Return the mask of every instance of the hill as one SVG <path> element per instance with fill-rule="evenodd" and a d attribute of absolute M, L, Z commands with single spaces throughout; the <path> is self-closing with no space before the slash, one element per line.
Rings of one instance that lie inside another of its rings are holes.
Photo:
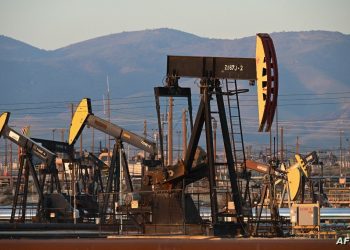
<path fill-rule="evenodd" d="M 161 85 L 165 74 L 166 64 L 166 55 L 195 55 L 241 57 L 255 57 L 255 36 L 232 40 L 214 39 L 199 37 L 195 35 L 172 29 L 156 29 L 131 32 L 126 32 L 104 36 L 74 44 L 52 51 L 41 50 L 32 46 L 5 36 L 0 36 L 0 110 L 9 110 L 24 115 L 28 111 L 20 107 L 18 103 L 37 103 L 68 102 L 77 101 L 84 97 L 100 100 L 106 91 L 106 76 L 109 75 L 111 95 L 115 99 L 153 93 L 153 87 Z M 277 53 L 280 73 L 279 119 L 284 120 L 293 119 L 302 121 L 306 119 L 337 119 L 342 118 L 349 119 L 350 114 L 348 102 L 340 102 L 333 105 L 317 105 L 317 103 L 306 106 L 301 104 L 310 100 L 298 102 L 296 97 L 320 94 L 338 92 L 346 92 L 350 90 L 350 84 L 347 78 L 347 71 L 350 64 L 350 36 L 335 32 L 319 31 L 309 31 L 305 32 L 283 32 L 270 34 L 274 41 Z M 256 111 L 247 106 L 244 110 L 250 113 L 249 117 L 256 117 Z M 255 94 L 255 89 L 251 89 L 251 95 Z M 245 82 L 240 85 L 248 88 Z"/>

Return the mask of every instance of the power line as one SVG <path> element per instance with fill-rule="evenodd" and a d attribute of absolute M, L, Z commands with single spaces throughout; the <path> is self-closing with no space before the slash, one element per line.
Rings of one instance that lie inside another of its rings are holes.
<path fill-rule="evenodd" d="M 72 103 L 78 103 L 81 101 L 79 100 L 65 100 L 63 101 L 49 101 L 27 102 L 22 102 L 4 103 L 0 103 L 0 105 L 8 106 L 19 105 L 25 105 L 46 104 L 66 104 L 68 105 Z M 350 91 L 345 91 L 341 92 L 337 92 L 317 93 L 295 93 L 281 94 L 277 95 L 280 97 L 285 96 L 291 97 L 290 96 L 314 96 L 335 95 L 340 95 L 349 94 L 350 92 Z M 154 98 L 154 96 L 152 95 L 138 95 L 140 96 L 136 96 L 120 97 L 110 98 L 110 100 L 124 100 L 131 99 L 150 98 Z M 91 99 L 92 102 L 96 102 L 103 101 L 103 99 Z M 252 96 L 256 97 L 256 95 L 250 94 L 245 94 L 240 96 L 245 96 L 247 97 Z M 200 94 L 193 94 L 192 98 L 199 98 Z M 350 98 L 348 97 L 340 97 L 343 98 Z M 294 97 L 293 100 L 295 100 Z"/>

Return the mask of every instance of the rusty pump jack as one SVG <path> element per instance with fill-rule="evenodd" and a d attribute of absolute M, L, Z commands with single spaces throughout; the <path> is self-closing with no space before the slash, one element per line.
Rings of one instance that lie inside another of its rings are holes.
<path fill-rule="evenodd" d="M 167 86 L 155 88 L 156 107 L 160 134 L 160 145 L 162 145 L 159 96 L 184 97 L 188 97 L 189 111 L 192 111 L 190 95 L 190 90 L 187 88 L 181 88 L 178 83 L 179 77 L 184 77 L 201 78 L 200 84 L 201 98 L 191 136 L 184 159 L 179 165 L 183 165 L 183 178 L 186 180 L 192 171 L 192 165 L 204 124 L 205 124 L 205 129 L 208 177 L 210 190 L 210 198 L 212 222 L 214 229 L 214 234 L 220 235 L 225 234 L 237 234 L 237 231 L 241 231 L 241 233 L 248 234 L 244 219 L 241 191 L 238 184 L 238 177 L 235 169 L 233 153 L 228 126 L 223 95 L 228 95 L 231 93 L 223 93 L 220 79 L 226 79 L 257 81 L 258 95 L 259 121 L 259 131 L 270 131 L 277 103 L 278 85 L 278 79 L 277 60 L 272 40 L 268 34 L 257 34 L 256 58 L 235 58 L 213 57 L 175 56 L 168 56 L 167 61 Z M 211 101 L 215 96 L 220 121 L 230 182 L 232 197 L 236 212 L 236 218 L 237 224 L 229 226 L 219 222 L 219 216 L 216 186 L 215 167 L 216 165 L 214 156 L 213 141 Z M 247 182 L 247 189 L 248 187 L 249 177 L 245 177 Z M 238 95 L 237 86 L 234 94 Z M 243 174 L 246 171 L 243 163 Z M 163 157 L 161 157 L 163 165 Z"/>
<path fill-rule="evenodd" d="M 300 194 L 300 203 L 304 203 L 305 195 L 305 190 L 306 182 L 308 182 L 310 195 L 312 199 L 312 203 L 316 203 L 317 198 L 314 192 L 313 186 L 313 182 L 310 175 L 310 165 L 318 163 L 318 158 L 317 153 L 314 151 L 303 157 L 301 154 L 295 154 L 296 163 L 291 166 L 286 170 L 287 174 L 288 182 L 285 187 L 289 192 L 289 197 L 291 201 L 296 201 Z M 284 199 L 284 191 L 281 198 Z M 321 195 L 321 193 L 318 194 Z"/>
<path fill-rule="evenodd" d="M 257 162 L 250 160 L 246 160 L 246 168 L 253 171 L 264 174 L 263 184 L 261 189 L 260 198 L 256 205 L 256 217 L 254 225 L 252 225 L 251 230 L 251 234 L 255 236 L 259 236 L 260 232 L 261 225 L 264 223 L 268 223 L 271 227 L 268 227 L 269 232 L 268 232 L 270 236 L 275 236 L 279 237 L 283 236 L 283 229 L 281 223 L 281 219 L 279 215 L 275 185 L 278 182 L 283 179 L 287 172 L 278 169 L 277 162 L 272 162 L 268 165 Z M 264 203 L 267 198 L 269 202 L 266 206 L 270 211 L 270 220 L 262 220 L 262 214 L 264 207 Z"/>
<path fill-rule="evenodd" d="M 272 162 L 268 165 L 250 160 L 245 161 L 247 169 L 264 174 L 264 180 L 263 187 L 261 191 L 260 200 L 257 204 L 255 225 L 252 229 L 252 235 L 259 236 L 259 225 L 266 222 L 271 224 L 269 235 L 278 236 L 278 237 L 283 236 L 283 230 L 280 217 L 279 216 L 276 191 L 276 187 L 280 182 L 284 183 L 281 198 L 280 205 L 282 204 L 287 191 L 289 206 L 291 206 L 290 202 L 295 202 L 301 192 L 300 203 L 304 203 L 305 183 L 305 178 L 308 180 L 312 202 L 315 203 L 316 199 L 313 189 L 313 184 L 311 178 L 309 178 L 310 174 L 310 165 L 315 163 L 319 160 L 315 151 L 305 156 L 295 153 L 296 163 L 286 169 L 283 163 L 281 167 L 277 166 L 277 162 Z M 264 206 L 270 210 L 271 220 L 272 221 L 262 220 L 261 217 Z M 264 205 L 265 199 L 268 199 L 268 204 Z"/>
<path fill-rule="evenodd" d="M 37 211 L 37 218 L 44 219 L 46 206 L 44 200 L 45 200 L 44 189 L 46 174 L 51 174 L 51 179 L 50 192 L 53 193 L 55 184 L 56 188 L 56 191 L 61 192 L 57 169 L 56 168 L 55 161 L 56 155 L 52 152 L 29 138 L 16 131 L 7 125 L 10 116 L 10 112 L 3 112 L 0 117 L 0 134 L 22 148 L 22 152 L 20 156 L 20 162 L 17 179 L 10 222 L 11 223 L 15 222 L 17 210 L 20 210 L 20 218 L 16 221 L 24 223 L 26 215 L 28 190 L 29 178 L 29 172 L 33 179 L 36 190 L 39 196 Z M 43 177 L 40 180 L 33 163 L 33 158 L 34 156 L 38 157 L 45 165 Z M 23 186 L 21 185 L 23 179 L 24 181 Z"/>

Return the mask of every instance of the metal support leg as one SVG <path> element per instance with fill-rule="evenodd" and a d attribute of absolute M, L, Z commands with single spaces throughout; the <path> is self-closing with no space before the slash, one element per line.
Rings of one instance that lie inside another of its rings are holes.
<path fill-rule="evenodd" d="M 218 208 L 217 204 L 216 181 L 215 175 L 214 152 L 213 146 L 212 127 L 211 115 L 210 104 L 210 97 L 208 91 L 208 87 L 205 87 L 203 93 L 205 112 L 205 128 L 206 136 L 207 154 L 207 158 L 209 170 L 209 181 L 210 191 L 211 209 L 212 221 L 213 225 L 217 224 L 218 220 Z"/>
<path fill-rule="evenodd" d="M 266 198 L 268 186 L 267 184 L 264 184 L 263 187 L 259 203 L 258 204 L 259 207 L 256 215 L 257 217 L 255 226 L 253 232 L 254 235 L 256 236 L 258 232 L 259 226 L 260 221 L 263 208 L 265 198 Z"/>
<path fill-rule="evenodd" d="M 204 123 L 205 119 L 205 106 L 203 98 L 202 98 L 199 105 L 197 114 L 194 126 L 193 131 L 190 138 L 186 153 L 184 160 L 185 170 L 185 174 L 187 175 L 191 170 L 194 158 L 194 157 L 198 144 Z"/>
<path fill-rule="evenodd" d="M 237 177 L 235 170 L 231 144 L 229 138 L 229 132 L 227 124 L 226 113 L 221 89 L 218 85 L 215 89 L 219 115 L 220 121 L 223 137 L 224 144 L 227 161 L 231 187 L 232 191 L 232 198 L 234 202 L 238 220 L 241 220 L 242 210 L 242 204 L 240 191 L 238 186 Z"/>
<path fill-rule="evenodd" d="M 164 160 L 163 143 L 162 125 L 161 123 L 160 112 L 159 96 L 155 88 L 155 95 L 156 107 L 158 123 L 159 138 L 160 152 L 160 158 L 162 166 L 164 166 Z"/>
<path fill-rule="evenodd" d="M 109 172 L 107 183 L 107 185 L 104 196 L 102 207 L 101 215 L 102 222 L 106 221 L 105 220 L 105 216 L 107 209 L 109 201 L 110 194 L 112 190 L 112 185 L 116 178 L 115 177 L 115 172 L 118 172 L 118 176 L 119 174 L 119 167 L 117 170 L 117 166 L 119 166 L 118 153 L 118 149 L 119 147 L 117 142 L 114 146 L 112 158 L 111 157 L 111 162 Z M 118 177 L 118 181 L 119 183 L 119 179 Z"/>
<path fill-rule="evenodd" d="M 29 165 L 30 160 L 28 158 L 25 162 L 25 166 L 24 181 L 23 199 L 22 200 L 22 214 L 20 220 L 23 224 L 25 221 L 26 210 L 27 200 L 28 191 L 29 177 Z"/>
<path fill-rule="evenodd" d="M 38 208 L 37 207 L 39 217 L 42 218 L 42 214 L 41 209 L 43 209 L 44 206 L 43 205 L 44 200 L 43 189 L 41 189 L 41 184 L 40 186 L 39 180 L 37 176 L 37 174 L 33 165 L 31 161 L 28 161 L 27 163 L 33 179 L 35 187 L 39 195 Z"/>
<path fill-rule="evenodd" d="M 10 223 L 13 223 L 15 218 L 16 214 L 17 207 L 21 182 L 22 175 L 24 166 L 26 161 L 24 156 L 22 154 L 20 157 L 20 164 L 18 172 L 17 180 L 15 189 L 15 193 L 13 203 L 12 210 L 11 214 Z"/>
<path fill-rule="evenodd" d="M 122 155 L 119 157 L 121 157 L 121 161 L 123 169 L 124 176 L 126 184 L 127 190 L 129 192 L 133 192 L 133 187 L 130 175 L 128 164 L 126 156 L 123 145 L 121 142 L 120 147 Z"/>

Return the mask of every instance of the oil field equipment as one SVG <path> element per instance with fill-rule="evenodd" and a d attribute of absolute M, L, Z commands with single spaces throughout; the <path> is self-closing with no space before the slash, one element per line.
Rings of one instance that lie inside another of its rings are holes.
<path fill-rule="evenodd" d="M 311 197 L 311 202 L 315 203 L 316 197 L 313 188 L 313 184 L 311 178 L 307 178 L 310 176 L 310 165 L 317 162 L 317 155 L 315 151 L 305 156 L 300 155 L 302 154 L 295 154 L 296 163 L 286 169 L 285 165 L 283 163 L 278 167 L 277 162 L 273 162 L 269 165 L 249 160 L 246 161 L 246 167 L 253 171 L 264 174 L 263 180 L 263 184 L 261 189 L 260 198 L 256 205 L 256 219 L 254 220 L 253 235 L 259 235 L 259 225 L 262 223 L 270 223 L 272 227 L 268 227 L 270 235 L 281 236 L 283 235 L 283 222 L 279 214 L 279 208 L 282 204 L 287 193 L 288 203 L 288 207 L 291 207 L 300 197 L 299 202 L 304 203 L 305 185 L 307 180 Z M 277 198 L 278 186 L 283 182 L 280 198 L 281 199 L 279 205 Z M 269 219 L 261 219 L 263 211 L 267 212 Z"/>
<path fill-rule="evenodd" d="M 277 105 L 278 89 L 278 70 L 277 59 L 275 49 L 272 40 L 268 34 L 257 34 L 256 41 L 256 55 L 257 77 L 257 90 L 258 104 L 259 132 L 263 131 L 264 127 L 266 132 L 270 131 L 274 117 Z"/>
<path fill-rule="evenodd" d="M 15 190 L 10 222 L 25 222 L 26 218 L 29 177 L 31 175 L 38 195 L 39 197 L 37 207 L 37 212 L 36 216 L 37 220 L 42 221 L 49 219 L 51 211 L 57 216 L 65 217 L 72 213 L 71 208 L 67 203 L 61 194 L 61 189 L 59 181 L 58 174 L 55 163 L 56 155 L 52 152 L 38 143 L 9 127 L 8 122 L 10 115 L 9 111 L 1 114 L 0 119 L 0 135 L 10 140 L 14 143 L 21 147 L 20 162 Z M 43 164 L 41 171 L 37 170 L 34 165 L 34 159 L 39 159 Z M 47 174 L 51 176 L 51 180 L 49 184 L 49 190 L 45 194 L 44 189 L 47 181 L 46 178 Z M 65 207 L 63 212 L 54 208 Z M 39 172 L 43 173 L 39 176 Z"/>
<path fill-rule="evenodd" d="M 155 94 L 159 131 L 162 131 L 160 116 L 159 96 L 179 97 L 189 97 L 189 91 L 179 86 L 180 77 L 200 78 L 200 87 L 201 99 L 184 159 L 177 166 L 183 166 L 182 175 L 185 184 L 191 180 L 206 177 L 209 181 L 211 220 L 215 235 L 226 235 L 249 234 L 245 220 L 251 216 L 251 206 L 249 198 L 249 174 L 246 170 L 243 137 L 239 105 L 238 94 L 247 91 L 238 89 L 236 80 L 247 80 L 251 83 L 257 80 L 259 116 L 259 131 L 270 131 L 277 103 L 278 87 L 278 72 L 276 56 L 272 40 L 268 34 L 257 34 L 256 58 L 199 57 L 191 56 L 167 56 L 167 85 L 163 87 L 155 87 Z M 235 213 L 228 216 L 235 218 L 233 222 L 227 223 L 223 217 L 228 215 L 219 212 L 217 195 L 216 170 L 219 165 L 225 166 L 229 175 L 231 202 L 234 206 Z M 212 121 L 213 113 L 218 113 L 224 145 L 226 162 L 216 162 L 214 154 Z M 204 124 L 205 124 L 206 154 L 206 163 L 203 167 L 207 171 L 200 171 L 201 175 L 191 174 L 194 156 L 197 148 Z M 229 130 L 227 115 L 224 102 L 224 95 L 230 104 L 230 95 L 236 99 L 232 102 L 236 105 L 237 112 L 234 116 L 229 112 L 231 134 Z M 242 151 L 243 159 L 239 169 L 237 165 L 237 151 Z M 217 111 L 212 111 L 211 100 L 216 99 Z M 245 190 L 239 187 L 239 178 L 245 182 Z M 192 110 L 190 97 L 188 110 Z M 226 82 L 226 91 L 221 89 Z M 228 86 L 233 82 L 233 88 Z M 162 138 L 160 142 L 162 148 Z"/>
<path fill-rule="evenodd" d="M 91 153 L 85 152 L 81 155 L 77 156 L 74 151 L 73 145 L 69 145 L 67 142 L 63 142 L 36 138 L 30 138 L 57 155 L 56 160 L 56 166 L 61 182 L 61 194 L 51 194 L 48 200 L 49 204 L 57 202 L 58 200 L 57 196 L 62 196 L 66 199 L 60 199 L 60 204 L 56 204 L 63 209 L 68 207 L 73 208 L 68 210 L 67 213 L 70 212 L 70 216 L 66 215 L 65 217 L 67 221 L 63 220 L 63 218 L 51 218 L 52 222 L 68 222 L 72 221 L 72 218 L 81 222 L 92 220 L 97 217 L 98 212 L 97 192 L 102 191 L 103 193 L 104 185 L 102 178 L 102 172 L 103 168 L 107 169 L 107 165 Z M 51 211 L 52 216 L 56 211 Z M 73 209 L 75 211 L 72 215 Z"/>
<path fill-rule="evenodd" d="M 201 229 L 199 213 L 189 195 L 182 196 L 182 192 L 178 190 L 180 179 L 184 176 L 183 169 L 183 165 L 165 169 L 160 160 L 156 160 L 157 148 L 155 144 L 147 139 L 135 134 L 116 125 L 93 115 L 91 107 L 91 100 L 86 98 L 80 102 L 72 119 L 69 136 L 69 143 L 72 144 L 76 141 L 85 125 L 91 126 L 101 131 L 114 137 L 116 141 L 114 148 L 107 182 L 107 186 L 104 191 L 104 196 L 100 212 L 101 216 L 101 223 L 106 223 L 106 220 L 108 212 L 114 216 L 117 211 L 114 205 L 118 204 L 119 213 L 128 208 L 119 206 L 121 202 L 120 197 L 122 190 L 120 179 L 120 167 L 123 168 L 124 177 L 126 185 L 126 192 L 132 193 L 134 189 L 132 184 L 124 151 L 123 143 L 125 142 L 137 148 L 149 153 L 149 158 L 143 161 L 144 168 L 147 168 L 142 178 L 142 186 L 140 192 L 140 203 L 146 204 L 141 212 L 142 222 L 135 218 L 140 216 L 140 209 L 127 211 L 126 212 L 127 217 L 143 232 L 147 232 L 152 231 L 154 227 L 148 226 L 155 222 L 164 227 L 163 232 L 173 231 L 180 227 L 182 228 L 183 223 L 195 224 Z M 190 174 L 202 177 L 203 173 L 202 168 L 204 164 L 198 164 Z M 111 202 L 109 196 L 113 191 L 113 198 Z M 158 232 L 163 229 L 158 225 Z M 174 224 L 174 226 L 169 225 Z"/>
<path fill-rule="evenodd" d="M 292 224 L 292 229 L 294 234 L 298 235 L 302 235 L 304 236 L 308 234 L 312 234 L 317 236 L 315 237 L 319 237 L 320 227 L 320 205 L 317 203 L 312 203 L 310 204 L 293 204 L 290 210 L 290 220 Z"/>
<path fill-rule="evenodd" d="M 67 147 L 70 157 L 67 162 L 71 167 L 73 172 L 77 167 L 82 178 L 93 169 L 94 176 L 90 182 L 82 183 L 86 187 L 92 185 L 89 194 L 80 199 L 76 207 L 75 201 L 76 193 L 67 196 L 74 199 L 74 206 L 62 195 L 55 160 L 56 156 L 45 141 L 36 142 L 18 133 L 7 126 L 9 113 L 3 113 L 0 118 L 0 134 L 24 148 L 16 189 L 11 221 L 13 222 L 20 193 L 22 173 L 25 167 L 24 194 L 28 189 L 28 174 L 31 173 L 39 196 L 38 212 L 49 210 L 43 190 L 45 178 L 38 178 L 32 162 L 33 155 L 45 163 L 45 173 L 51 175 L 51 203 L 55 203 L 55 196 L 68 209 L 75 219 L 75 209 L 79 210 L 81 215 L 88 217 L 86 211 L 100 218 L 100 223 L 118 225 L 120 234 L 127 230 L 144 234 L 166 234 L 170 233 L 193 234 L 211 234 L 219 236 L 248 236 L 252 234 L 250 225 L 254 222 L 250 194 L 250 181 L 252 168 L 248 167 L 246 159 L 239 99 L 239 95 L 249 90 L 238 88 L 237 80 L 248 81 L 250 85 L 256 82 L 257 89 L 259 132 L 270 131 L 277 105 L 278 87 L 278 71 L 276 54 L 271 37 L 267 34 L 257 34 L 256 43 L 256 58 L 241 58 L 198 56 L 182 56 L 168 55 L 167 60 L 166 85 L 154 88 L 159 136 L 159 151 L 156 143 L 99 117 L 93 114 L 90 99 L 84 97 L 78 105 L 71 122 Z M 183 156 L 177 163 L 165 162 L 160 107 L 160 97 L 178 97 L 187 98 L 191 132 L 190 139 Z M 109 167 L 91 153 L 87 152 L 75 159 L 73 149 L 75 143 L 86 125 L 94 128 L 114 138 L 115 142 Z M 140 191 L 134 188 L 123 143 L 129 144 L 147 153 L 147 157 L 142 162 L 142 181 Z M 200 98 L 198 109 L 194 119 L 192 113 L 192 98 L 191 89 L 179 86 L 182 78 L 199 78 Z M 215 153 L 213 135 L 215 128 L 212 122 L 216 117 L 221 131 L 225 156 L 219 160 Z M 195 201 L 193 193 L 186 192 L 191 184 L 207 178 L 206 187 L 207 192 L 205 202 L 199 199 Z M 262 172 L 270 177 L 262 191 L 262 199 L 266 197 L 269 189 L 270 198 L 274 197 L 273 188 L 277 167 L 273 166 Z M 277 208 L 274 218 L 275 234 L 279 236 L 277 222 L 279 213 Z M 205 151 L 199 146 L 202 133 L 205 134 Z M 228 175 L 224 186 L 218 178 L 218 174 Z M 21 221 L 25 219 L 25 197 L 22 203 L 22 214 Z M 106 183 L 102 177 L 102 172 L 109 172 Z M 207 218 L 204 219 L 202 205 L 205 206 Z M 72 217 L 64 219 L 67 223 L 71 221 Z M 75 188 L 75 176 L 71 180 Z M 307 163 L 306 159 L 300 158 L 302 162 Z"/>
<path fill-rule="evenodd" d="M 307 183 L 308 185 L 310 194 L 312 201 L 310 202 L 315 203 L 317 200 L 314 190 L 314 185 L 312 180 L 310 177 L 310 169 L 312 164 L 316 163 L 318 160 L 317 153 L 314 151 L 309 154 L 305 156 L 305 157 L 299 154 L 295 154 L 296 163 L 289 167 L 286 171 L 287 171 L 288 186 L 284 187 L 289 189 L 289 196 L 292 201 L 294 201 L 300 198 L 300 202 L 304 204 L 305 194 L 305 188 Z M 320 197 L 322 194 L 322 189 L 320 186 Z"/>
<path fill-rule="evenodd" d="M 73 145 L 81 133 L 85 125 L 91 126 L 92 127 L 114 137 L 115 143 L 109 169 L 107 184 L 105 190 L 103 190 L 104 196 L 100 212 L 102 223 L 106 219 L 105 215 L 109 205 L 115 213 L 115 208 L 114 204 L 119 201 L 119 196 L 114 195 L 113 198 L 112 205 L 110 199 L 110 195 L 112 191 L 118 193 L 121 191 L 120 175 L 122 166 L 124 175 L 126 183 L 126 190 L 129 192 L 133 192 L 133 186 L 131 180 L 127 161 L 124 150 L 123 142 L 125 142 L 149 153 L 151 159 L 154 159 L 157 150 L 155 144 L 147 139 L 137 135 L 114 124 L 98 117 L 92 113 L 91 102 L 89 98 L 83 98 L 77 108 L 72 119 L 69 134 L 69 144 Z"/>
<path fill-rule="evenodd" d="M 270 236 L 275 236 L 279 237 L 283 236 L 283 227 L 280 215 L 279 214 L 279 208 L 277 202 L 276 193 L 277 191 L 275 185 L 280 181 L 278 180 L 283 180 L 285 176 L 285 172 L 278 169 L 277 162 L 272 162 L 268 165 L 257 162 L 251 160 L 247 160 L 246 165 L 247 169 L 263 174 L 263 180 L 262 187 L 260 193 L 260 197 L 255 206 L 255 212 L 256 215 L 253 221 L 252 219 L 251 231 L 252 235 L 257 236 L 261 236 L 262 234 L 266 234 Z M 269 211 L 269 216 L 265 216 L 265 218 L 262 218 L 263 211 Z M 264 228 L 261 226 L 264 225 Z"/>

